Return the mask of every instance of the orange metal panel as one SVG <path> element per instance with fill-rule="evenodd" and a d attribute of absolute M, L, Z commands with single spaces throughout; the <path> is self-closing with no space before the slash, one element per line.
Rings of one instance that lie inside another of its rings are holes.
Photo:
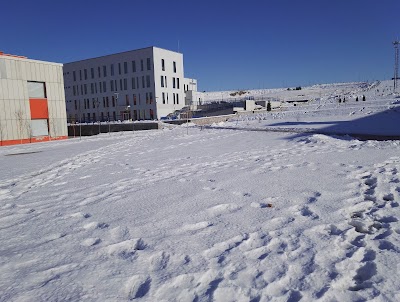
<path fill-rule="evenodd" d="M 47 99 L 29 99 L 31 115 L 31 119 L 47 119 L 49 118 L 48 109 Z"/>

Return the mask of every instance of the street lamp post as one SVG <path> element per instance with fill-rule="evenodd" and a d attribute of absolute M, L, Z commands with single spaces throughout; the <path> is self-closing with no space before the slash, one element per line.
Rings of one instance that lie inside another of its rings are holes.
<path fill-rule="evenodd" d="M 119 93 L 117 92 L 113 93 L 115 94 L 115 103 L 116 111 L 118 111 L 118 99 Z"/>
<path fill-rule="evenodd" d="M 80 139 L 81 141 L 82 133 L 82 122 L 81 117 L 82 119 L 81 106 L 81 99 L 79 99 L 79 116 L 80 124 L 79 122 L 80 135 Z"/>
<path fill-rule="evenodd" d="M 100 134 L 101 130 L 101 124 L 99 110 L 100 101 L 97 99 L 96 100 L 97 116 L 97 118 L 99 122 L 99 127 L 98 134 Z"/>

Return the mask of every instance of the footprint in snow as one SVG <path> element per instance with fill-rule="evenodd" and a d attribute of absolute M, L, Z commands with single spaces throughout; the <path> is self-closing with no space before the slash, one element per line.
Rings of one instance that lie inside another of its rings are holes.
<path fill-rule="evenodd" d="M 232 213 L 237 211 L 242 208 L 241 207 L 241 206 L 232 203 L 230 204 L 221 204 L 210 208 L 206 210 L 207 214 L 211 216 L 218 216 L 222 214 L 228 213 Z"/>

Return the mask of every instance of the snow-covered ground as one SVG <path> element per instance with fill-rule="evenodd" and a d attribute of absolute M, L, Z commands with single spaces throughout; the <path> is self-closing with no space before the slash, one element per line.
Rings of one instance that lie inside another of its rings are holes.
<path fill-rule="evenodd" d="M 385 95 L 375 102 L 352 102 L 352 110 L 336 109 L 337 104 L 327 99 L 283 111 L 237 119 L 208 128 L 177 126 L 166 126 L 163 130 L 104 134 L 94 137 L 0 148 L 0 301 L 123 301 L 135 299 L 139 301 L 339 301 L 400 301 L 400 206 L 400 141 L 361 141 L 350 138 L 312 134 L 284 133 L 249 130 L 276 127 L 294 128 L 319 126 L 334 131 L 341 120 L 347 121 L 345 129 L 354 133 L 356 125 L 368 132 L 376 128 L 363 121 L 372 117 L 398 128 L 399 114 L 396 99 Z"/>
<path fill-rule="evenodd" d="M 368 99 L 376 99 L 394 96 L 393 95 L 393 81 L 386 80 L 386 81 L 363 82 L 347 83 L 323 84 L 319 84 L 302 88 L 301 90 L 294 90 L 295 87 L 286 88 L 266 89 L 242 90 L 207 92 L 204 93 L 205 102 L 220 101 L 232 101 L 251 97 L 257 99 L 266 99 L 270 98 L 284 101 L 300 99 L 308 99 L 312 100 L 319 99 L 323 101 L 327 101 L 344 97 L 348 100 L 352 98 L 362 97 L 362 95 L 366 95 Z M 246 93 L 238 95 L 237 93 L 241 91 Z"/>

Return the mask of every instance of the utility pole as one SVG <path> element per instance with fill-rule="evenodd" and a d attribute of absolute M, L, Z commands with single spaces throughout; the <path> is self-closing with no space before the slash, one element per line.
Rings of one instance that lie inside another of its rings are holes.
<path fill-rule="evenodd" d="M 395 50 L 395 58 L 394 75 L 394 87 L 393 92 L 396 93 L 397 85 L 398 74 L 399 56 L 399 47 L 400 41 L 396 40 L 398 41 L 394 41 L 393 43 Z"/>

